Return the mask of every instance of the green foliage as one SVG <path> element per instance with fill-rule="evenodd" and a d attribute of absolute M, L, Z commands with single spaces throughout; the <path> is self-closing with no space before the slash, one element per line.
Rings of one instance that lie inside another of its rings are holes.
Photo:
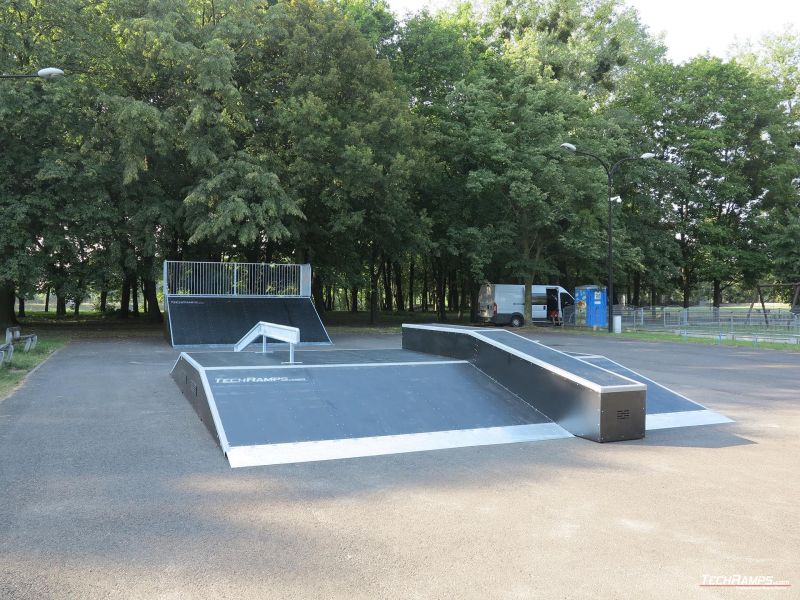
<path fill-rule="evenodd" d="M 557 281 L 568 286 L 605 280 L 606 194 L 604 173 L 597 164 L 558 149 L 567 140 L 609 161 L 655 149 L 660 164 L 627 163 L 614 180 L 623 204 L 614 207 L 615 276 L 666 294 L 679 285 L 687 296 L 709 281 L 718 288 L 769 277 L 786 278 L 798 271 L 797 117 L 798 75 L 797 35 L 791 30 L 742 50 L 736 62 L 702 58 L 677 67 L 663 61 L 664 49 L 620 0 L 496 0 L 479 13 L 466 3 L 438 13 L 423 12 L 398 22 L 383 0 L 186 0 L 63 2 L 6 2 L 0 10 L 0 65 L 6 72 L 29 73 L 47 65 L 63 66 L 68 76 L 58 81 L 4 80 L 0 87 L 0 299 L 48 288 L 65 300 L 142 284 L 157 307 L 155 284 L 162 259 L 236 259 L 256 261 L 312 261 L 316 272 L 315 290 L 327 287 L 366 289 L 373 317 L 391 289 L 414 285 L 416 298 L 434 296 L 441 317 L 475 293 L 481 281 Z M 0 325 L 12 319 L 3 299 Z"/>

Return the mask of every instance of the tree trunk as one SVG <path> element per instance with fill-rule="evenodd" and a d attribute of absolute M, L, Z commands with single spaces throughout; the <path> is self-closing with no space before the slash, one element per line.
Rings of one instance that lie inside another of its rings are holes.
<path fill-rule="evenodd" d="M 77 298 L 74 299 L 73 316 L 78 317 L 80 313 L 80 311 L 81 299 Z"/>
<path fill-rule="evenodd" d="M 19 323 L 15 314 L 14 305 L 15 294 L 13 285 L 8 284 L 0 285 L 0 328 L 4 334 L 4 332 L 6 327 L 18 325 Z"/>
<path fill-rule="evenodd" d="M 355 285 L 351 289 L 351 304 L 350 311 L 355 314 L 358 310 L 358 289 Z"/>
<path fill-rule="evenodd" d="M 391 284 L 391 263 L 386 259 L 383 264 L 383 299 L 384 301 L 383 306 L 384 310 L 391 311 L 393 310 L 393 304 Z"/>
<path fill-rule="evenodd" d="M 56 317 L 65 316 L 67 311 L 66 308 L 66 298 L 57 292 L 56 293 Z"/>
<path fill-rule="evenodd" d="M 409 312 L 414 312 L 414 275 L 415 277 L 414 268 L 414 259 L 412 258 L 410 262 L 409 271 L 409 283 L 408 308 Z"/>
<path fill-rule="evenodd" d="M 45 313 L 49 312 L 50 294 L 50 288 L 49 285 L 46 289 L 45 302 L 44 307 L 44 311 Z"/>
<path fill-rule="evenodd" d="M 25 310 L 25 298 L 19 295 L 18 300 L 18 317 L 20 318 L 24 318 L 26 317 Z"/>
<path fill-rule="evenodd" d="M 325 313 L 325 306 L 322 281 L 315 273 L 312 278 L 312 284 L 311 289 L 314 303 L 319 313 Z"/>
<path fill-rule="evenodd" d="M 428 312 L 429 307 L 428 298 L 429 293 L 428 290 L 428 268 L 426 263 L 423 270 L 423 285 L 421 303 L 423 312 Z"/>
<path fill-rule="evenodd" d="M 651 299 L 650 297 L 651 310 L 651 314 L 655 319 L 656 313 L 656 307 L 658 303 L 658 296 L 656 288 L 654 286 L 650 288 Z"/>
<path fill-rule="evenodd" d="M 479 287 L 472 277 L 470 275 L 469 281 L 470 303 L 470 322 L 474 323 L 478 322 L 478 305 Z"/>
<path fill-rule="evenodd" d="M 397 311 L 401 312 L 405 311 L 405 300 L 402 287 L 402 270 L 399 263 L 395 263 L 393 269 L 395 280 L 395 300 Z"/>
<path fill-rule="evenodd" d="M 524 319 L 526 324 L 532 323 L 532 295 L 533 275 L 526 275 L 523 279 L 524 283 Z"/>
<path fill-rule="evenodd" d="M 637 270 L 633 275 L 633 283 L 632 304 L 637 307 L 640 306 L 641 284 L 641 273 Z"/>
<path fill-rule="evenodd" d="M 128 319 L 130 314 L 130 309 L 129 307 L 131 291 L 130 278 L 126 276 L 123 280 L 121 294 L 120 313 L 119 315 L 121 319 Z"/>
<path fill-rule="evenodd" d="M 690 303 L 691 291 L 691 287 L 689 283 L 688 278 L 685 278 L 683 282 L 683 308 L 689 308 Z"/>
<path fill-rule="evenodd" d="M 143 284 L 144 290 L 143 294 L 146 301 L 146 318 L 150 321 L 159 323 L 163 321 L 163 317 L 158 304 L 157 293 L 157 288 L 155 280 L 147 278 L 149 279 L 143 279 Z"/>
<path fill-rule="evenodd" d="M 137 276 L 132 276 L 130 284 L 132 305 L 132 312 L 134 317 L 138 317 L 140 313 L 139 308 L 138 280 Z"/>
<path fill-rule="evenodd" d="M 717 309 L 721 306 L 722 300 L 722 292 L 721 281 L 718 279 L 713 279 L 713 307 Z"/>
<path fill-rule="evenodd" d="M 107 297 L 108 293 L 107 290 L 102 290 L 100 294 L 100 311 L 102 315 L 106 312 L 107 304 Z"/>
<path fill-rule="evenodd" d="M 446 275 L 440 258 L 438 266 L 434 275 L 436 288 L 436 304 L 437 318 L 442 321 L 446 321 L 447 319 L 445 303 L 445 281 Z"/>
<path fill-rule="evenodd" d="M 468 293 L 468 287 L 465 280 L 462 278 L 460 290 L 459 313 L 458 312 L 459 319 L 463 319 L 465 313 L 467 309 Z"/>
<path fill-rule="evenodd" d="M 449 273 L 448 306 L 450 311 L 453 312 L 458 310 L 458 297 L 459 299 L 457 280 L 457 272 L 454 270 Z"/>
<path fill-rule="evenodd" d="M 375 249 L 373 248 L 370 259 L 370 288 L 369 295 L 370 317 L 370 324 L 376 324 L 378 315 L 378 273 L 376 269 L 376 262 L 377 258 Z"/>

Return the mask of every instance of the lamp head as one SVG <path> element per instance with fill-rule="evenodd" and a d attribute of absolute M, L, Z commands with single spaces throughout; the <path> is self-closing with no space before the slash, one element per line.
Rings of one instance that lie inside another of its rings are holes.
<path fill-rule="evenodd" d="M 645 159 L 645 160 L 654 158 L 656 155 L 653 153 L 648 152 L 643 154 L 640 157 L 640 159 Z"/>
<path fill-rule="evenodd" d="M 575 152 L 576 150 L 576 146 L 572 144 L 568 143 L 563 143 L 559 146 L 563 149 L 571 152 Z"/>
<path fill-rule="evenodd" d="M 57 68 L 51 67 L 40 69 L 37 73 L 38 76 L 45 79 L 51 79 L 60 77 L 64 75 L 63 70 Z"/>

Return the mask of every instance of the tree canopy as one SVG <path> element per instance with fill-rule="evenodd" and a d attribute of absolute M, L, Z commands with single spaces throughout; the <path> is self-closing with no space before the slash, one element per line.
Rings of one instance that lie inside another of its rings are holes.
<path fill-rule="evenodd" d="M 119 301 L 123 318 L 141 297 L 149 318 L 160 319 L 157 281 L 162 260 L 237 260 L 255 262 L 312 262 L 314 299 L 320 309 L 414 310 L 475 311 L 481 282 L 559 283 L 565 286 L 606 282 L 606 179 L 598 164 L 561 151 L 566 141 L 610 161 L 653 151 L 659 160 L 627 163 L 615 178 L 614 235 L 617 289 L 636 304 L 678 297 L 686 304 L 706 294 L 718 305 L 726 291 L 761 280 L 783 280 L 800 275 L 800 197 L 798 193 L 800 38 L 791 30 L 743 48 L 728 62 L 704 56 L 677 66 L 665 60 L 663 47 L 620 0 L 492 0 L 480 12 L 466 4 L 397 21 L 383 0 L 108 0 L 97 2 L 26 0 L 1 4 L 0 67 L 5 73 L 32 73 L 44 66 L 61 66 L 67 75 L 57 80 L 2 80 L 0 88 L 0 326 L 14 321 L 14 299 L 40 292 L 55 294 L 59 313 L 91 296 Z"/>

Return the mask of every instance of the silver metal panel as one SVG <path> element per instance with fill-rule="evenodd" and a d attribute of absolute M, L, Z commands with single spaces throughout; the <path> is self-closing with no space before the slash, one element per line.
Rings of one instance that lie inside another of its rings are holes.
<path fill-rule="evenodd" d="M 706 409 L 704 410 L 698 410 L 652 414 L 648 414 L 646 418 L 646 428 L 648 431 L 653 430 L 704 425 L 730 423 L 735 421 L 711 410 Z"/>
<path fill-rule="evenodd" d="M 227 457 L 232 468 L 328 460 L 479 446 L 551 440 L 573 437 L 570 433 L 553 423 L 538 424 L 436 432 L 307 442 L 233 447 L 228 450 Z"/>

